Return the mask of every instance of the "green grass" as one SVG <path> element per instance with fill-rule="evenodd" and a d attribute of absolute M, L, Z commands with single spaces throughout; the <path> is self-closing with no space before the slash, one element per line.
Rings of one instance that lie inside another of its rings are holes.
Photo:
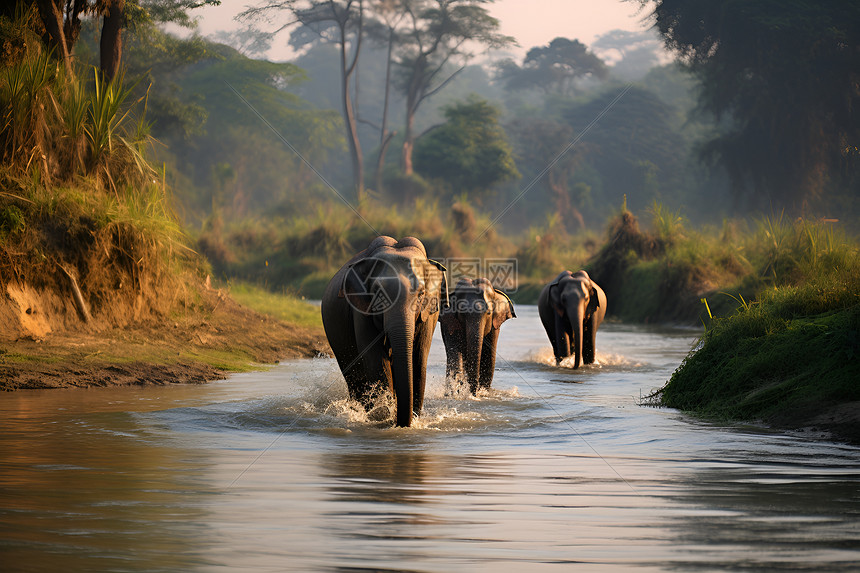
<path fill-rule="evenodd" d="M 856 256 L 844 265 L 824 271 L 801 285 L 770 288 L 762 293 L 759 301 L 729 317 L 715 320 L 702 337 L 701 347 L 687 357 L 668 382 L 654 397 L 659 404 L 714 418 L 729 420 L 760 420 L 787 423 L 807 418 L 837 404 L 860 400 L 860 261 Z"/>
<path fill-rule="evenodd" d="M 230 284 L 230 294 L 233 299 L 242 304 L 259 312 L 289 323 L 307 327 L 322 327 L 321 316 L 319 307 L 308 303 L 293 294 L 283 293 L 279 294 L 271 292 L 261 287 L 246 283 L 240 282 Z"/>

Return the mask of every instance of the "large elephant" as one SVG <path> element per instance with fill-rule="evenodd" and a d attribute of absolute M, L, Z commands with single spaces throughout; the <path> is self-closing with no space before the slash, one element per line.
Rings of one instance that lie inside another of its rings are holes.
<path fill-rule="evenodd" d="M 336 273 L 323 294 L 321 309 L 325 333 L 346 381 L 350 397 L 359 402 L 368 410 L 372 409 L 375 400 L 386 387 L 394 395 L 396 408 L 396 425 L 410 427 L 414 415 L 422 411 L 428 354 L 441 307 L 447 305 L 447 286 L 444 266 L 428 259 L 425 248 L 417 238 L 409 237 L 399 240 L 380 235 L 368 247 L 350 260 Z"/>
<path fill-rule="evenodd" d="M 596 343 L 596 333 L 605 316 L 608 301 L 604 292 L 589 276 L 583 269 L 575 273 L 563 271 L 550 283 L 544 287 L 539 297 L 538 304 L 539 315 L 553 348 L 557 364 L 570 355 L 574 355 L 574 368 L 578 368 L 581 362 L 588 365 L 595 361 Z"/>
<path fill-rule="evenodd" d="M 464 371 L 472 394 L 476 394 L 479 388 L 490 388 L 493 379 L 497 344 L 501 324 L 510 318 L 516 317 L 512 302 L 503 292 L 495 290 L 490 282 L 486 278 L 472 279 L 463 278 L 459 280 L 451 296 L 450 304 L 441 314 L 439 321 L 447 357 L 446 377 L 453 380 Z"/>

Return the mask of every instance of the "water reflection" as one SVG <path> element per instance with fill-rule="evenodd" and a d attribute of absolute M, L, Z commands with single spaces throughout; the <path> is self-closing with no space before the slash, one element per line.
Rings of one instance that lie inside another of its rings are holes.
<path fill-rule="evenodd" d="M 205 529 L 206 513 L 204 504 L 188 502 L 206 496 L 200 477 L 207 460 L 202 453 L 151 444 L 138 433 L 131 417 L 125 414 L 101 414 L 85 419 L 72 415 L 51 417 L 31 416 L 23 406 L 0 429 L 0 441 L 4 449 L 0 464 L 0 543 L 4 570 L 79 571 L 123 570 L 177 571 L 189 568 L 195 559 L 188 549 Z"/>
<path fill-rule="evenodd" d="M 429 483 L 444 472 L 442 459 L 430 457 L 424 452 L 366 452 L 358 453 L 329 454 L 325 456 L 323 461 L 328 464 L 327 477 L 331 478 L 332 482 L 328 490 L 337 501 L 348 502 L 392 503 L 397 504 L 420 505 L 429 502 Z"/>
<path fill-rule="evenodd" d="M 842 466 L 807 463 L 800 467 L 782 460 L 769 460 L 766 454 L 760 453 L 758 463 L 750 464 L 736 461 L 710 462 L 684 479 L 680 494 L 671 497 L 680 510 L 669 514 L 666 525 L 677 537 L 677 548 L 690 556 L 690 560 L 676 561 L 674 568 L 682 570 L 752 569 L 757 570 L 777 570 L 782 569 L 819 571 L 826 562 L 828 571 L 857 571 L 860 546 L 857 525 L 860 521 L 860 480 L 852 464 Z"/>

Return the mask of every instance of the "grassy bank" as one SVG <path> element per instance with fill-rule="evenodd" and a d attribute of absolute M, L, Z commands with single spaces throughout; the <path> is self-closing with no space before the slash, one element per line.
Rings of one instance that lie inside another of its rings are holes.
<path fill-rule="evenodd" d="M 229 295 L 237 302 L 258 312 L 288 323 L 307 328 L 322 328 L 322 322 L 320 308 L 288 292 L 274 293 L 262 287 L 246 283 L 234 283 L 229 286 Z"/>
<path fill-rule="evenodd" d="M 761 293 L 760 299 L 727 318 L 714 320 L 703 336 L 699 348 L 687 357 L 665 386 L 652 397 L 654 403 L 721 420 L 760 421 L 782 427 L 816 427 L 832 431 L 837 437 L 860 443 L 860 262 L 856 253 L 800 285 L 769 288 Z"/>
<path fill-rule="evenodd" d="M 186 382 L 202 382 L 290 357 L 311 357 L 326 349 L 317 308 L 294 298 L 277 297 L 245 287 L 234 289 L 241 304 L 229 296 L 226 289 L 212 288 L 207 261 L 193 251 L 172 213 L 163 190 L 157 187 L 115 195 L 83 179 L 72 185 L 48 187 L 37 180 L 19 178 L 6 171 L 0 173 L 0 316 L 0 389 Z"/>
<path fill-rule="evenodd" d="M 0 389 L 206 381 L 260 362 L 274 362 L 283 357 L 314 356 L 326 347 L 320 327 L 292 325 L 236 303 L 222 290 L 211 287 L 211 265 L 196 250 L 175 216 L 161 170 L 146 161 L 147 125 L 144 119 L 145 101 L 131 101 L 121 81 L 106 82 L 90 69 L 90 82 L 63 74 L 43 50 L 34 47 L 0 72 L 0 225 Z"/>

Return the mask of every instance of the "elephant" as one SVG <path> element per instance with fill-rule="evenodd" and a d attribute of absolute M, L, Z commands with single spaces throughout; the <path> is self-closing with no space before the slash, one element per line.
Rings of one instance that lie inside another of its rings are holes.
<path fill-rule="evenodd" d="M 489 280 L 485 278 L 473 279 L 464 278 L 459 280 L 451 296 L 450 304 L 441 314 L 439 322 L 447 357 L 446 377 L 450 380 L 465 372 L 470 391 L 474 396 L 479 388 L 489 389 L 493 379 L 497 344 L 500 327 L 506 320 L 516 317 L 513 305 L 507 295 L 493 287 Z"/>
<path fill-rule="evenodd" d="M 427 360 L 432 338 L 441 308 L 449 303 L 444 265 L 428 259 L 424 245 L 412 236 L 399 241 L 385 235 L 374 239 L 367 248 L 350 259 L 334 276 L 325 289 L 321 303 L 322 320 L 327 339 L 345 379 L 350 397 L 370 412 L 381 392 L 387 388 L 395 398 L 397 426 L 408 427 L 423 407 Z"/>
<path fill-rule="evenodd" d="M 570 355 L 574 354 L 574 368 L 578 368 L 581 364 L 592 364 L 595 360 L 597 331 L 604 318 L 607 307 L 606 293 L 589 276 L 583 269 L 575 273 L 565 270 L 541 290 L 538 302 L 539 315 L 553 348 L 557 364 Z"/>

